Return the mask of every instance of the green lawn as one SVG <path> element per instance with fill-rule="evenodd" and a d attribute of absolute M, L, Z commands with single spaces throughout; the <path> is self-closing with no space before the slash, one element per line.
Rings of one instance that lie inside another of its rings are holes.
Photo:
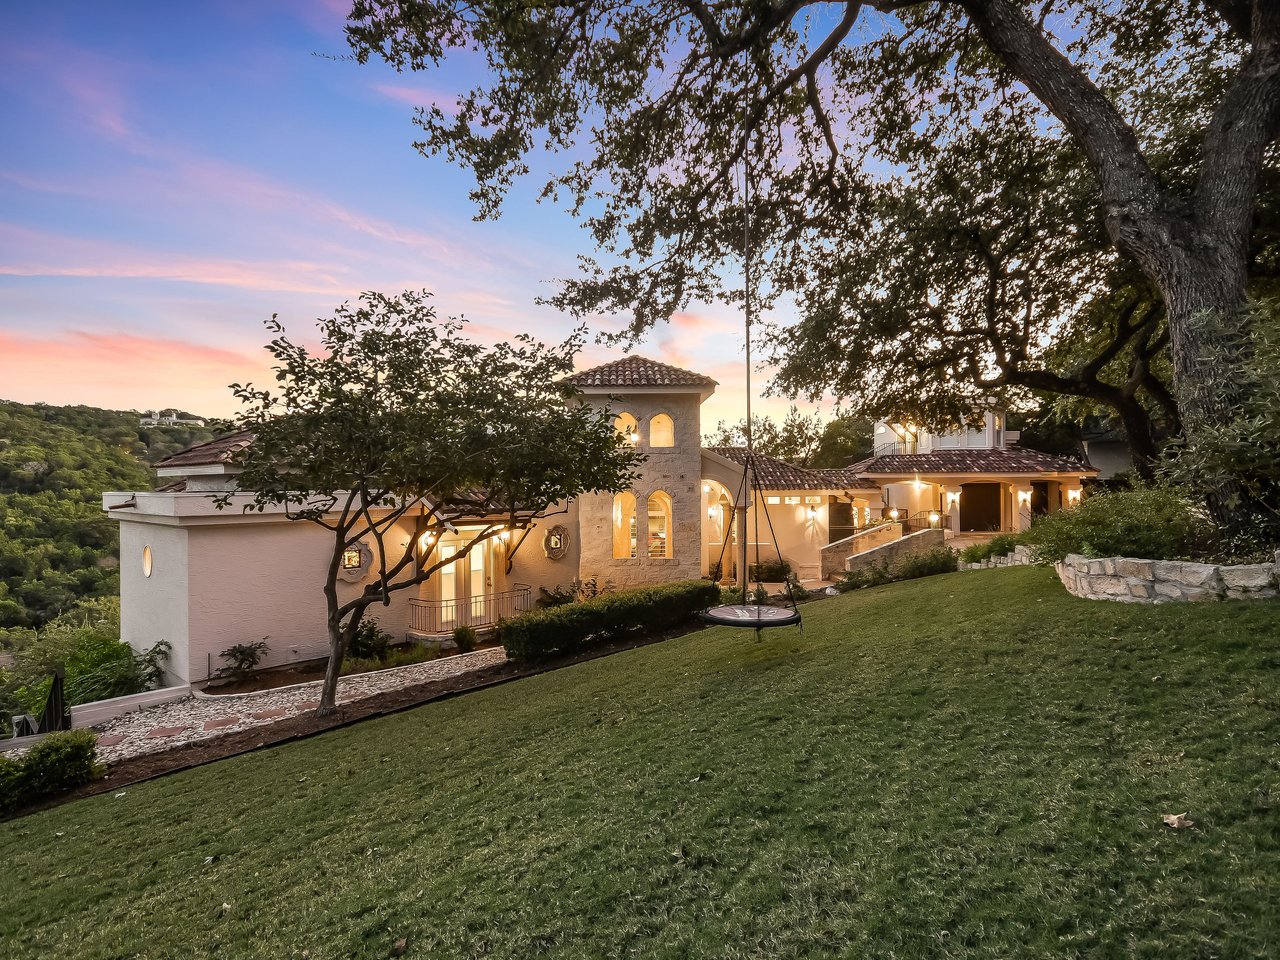
<path fill-rule="evenodd" d="M 1135 607 L 1071 599 L 1046 570 L 1023 568 L 957 574 L 863 591 L 809 607 L 804 633 L 711 630 L 185 773 L 0 825 L 0 957 L 385 957 L 401 936 L 411 957 L 991 957 L 1280 957 L 1280 602 Z M 1160 824 L 1160 814 L 1189 812 L 1196 827 L 1176 832 Z"/>

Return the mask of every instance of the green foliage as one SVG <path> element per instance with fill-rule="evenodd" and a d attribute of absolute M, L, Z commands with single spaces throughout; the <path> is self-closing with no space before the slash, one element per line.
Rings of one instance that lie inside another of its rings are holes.
<path fill-rule="evenodd" d="M 441 656 L 440 652 L 432 646 L 422 643 L 409 643 L 391 646 L 385 649 L 380 656 L 362 657 L 348 657 L 344 659 L 341 671 L 342 676 L 416 664 L 437 659 Z"/>
<path fill-rule="evenodd" d="M 975 563 L 987 560 L 992 557 L 1008 555 L 1021 542 L 1021 538 L 1014 534 L 1000 534 L 984 542 L 975 543 L 963 549 L 959 555 L 959 559 L 967 563 Z"/>
<path fill-rule="evenodd" d="M 611 591 L 614 587 L 612 580 L 601 584 L 598 577 L 594 576 L 584 580 L 572 579 L 567 587 L 556 585 L 550 588 L 539 587 L 540 598 L 535 602 L 538 607 L 552 607 L 589 599 Z"/>
<path fill-rule="evenodd" d="M 37 714 L 43 709 L 55 667 L 64 668 L 64 693 L 69 706 L 142 692 L 160 685 L 170 645 L 162 640 L 140 655 L 119 639 L 119 599 L 114 597 L 83 600 L 73 609 L 49 622 L 41 630 L 21 629 L 0 630 L 0 637 L 11 649 L 15 664 L 7 670 L 0 670 L 0 716 L 19 711 Z"/>
<path fill-rule="evenodd" d="M 1192 559 L 1205 556 L 1215 543 L 1213 527 L 1201 508 L 1185 495 L 1172 489 L 1156 487 L 1113 492 L 1099 492 L 1084 498 L 1078 506 L 1036 518 L 1030 530 L 1022 535 L 1022 540 L 1032 547 L 1034 558 L 1041 562 L 1055 562 L 1072 553 L 1093 557 L 1122 556 L 1149 559 Z"/>
<path fill-rule="evenodd" d="M 899 581 L 915 579 L 957 571 L 957 555 L 950 547 L 940 546 L 927 550 L 908 553 L 887 562 L 875 564 L 864 570 L 841 572 L 834 586 L 842 592 Z"/>
<path fill-rule="evenodd" d="M 792 573 L 792 568 L 786 560 L 781 558 L 768 558 L 749 565 L 749 576 L 752 581 L 775 582 L 785 582 Z"/>
<path fill-rule="evenodd" d="M 381 628 L 379 621 L 375 618 L 363 618 L 347 647 L 346 655 L 359 659 L 383 659 L 394 638 L 391 634 Z"/>
<path fill-rule="evenodd" d="M 477 634 L 474 628 L 470 626 L 460 626 L 455 628 L 453 635 L 453 639 L 459 652 L 464 653 L 470 652 L 474 650 L 477 644 Z"/>
<path fill-rule="evenodd" d="M 1242 381 L 1245 387 L 1236 394 L 1241 397 L 1226 416 L 1198 430 L 1192 438 L 1176 444 L 1162 472 L 1167 482 L 1202 499 L 1227 484 L 1232 489 L 1226 505 L 1232 510 L 1248 512 L 1252 522 L 1232 530 L 1228 551 L 1237 553 L 1260 552 L 1280 545 L 1280 299 L 1260 301 L 1253 306 L 1248 336 L 1234 338 L 1208 314 L 1198 318 L 1198 324 L 1212 342 L 1218 343 L 1222 360 L 1208 374 L 1218 386 L 1225 386 L 1228 379 Z"/>
<path fill-rule="evenodd" d="M 752 448 L 758 453 L 804 467 L 809 467 L 824 435 L 820 417 L 816 414 L 803 416 L 793 404 L 781 423 L 766 416 L 752 416 Z M 746 446 L 746 420 L 730 425 L 721 420 L 715 430 L 704 438 L 706 446 Z"/>
<path fill-rule="evenodd" d="M 150 490 L 154 484 L 147 462 L 176 449 L 169 433 L 176 428 L 141 428 L 136 414 L 81 406 L 60 407 L 0 401 L 0 627 L 39 627 L 84 598 L 118 594 L 118 524 L 101 510 L 101 493 L 108 491 Z M 181 438 L 213 436 L 208 430 L 184 431 Z"/>
<path fill-rule="evenodd" d="M 860 416 L 841 416 L 830 421 L 826 424 L 812 457 L 807 465 L 816 469 L 837 469 L 871 456 L 873 449 L 873 424 L 870 419 Z"/>
<path fill-rule="evenodd" d="M 497 637 L 512 660 L 527 661 L 574 653 L 589 647 L 635 634 L 658 631 L 686 622 L 697 612 L 719 601 L 721 589 L 713 583 L 697 580 L 606 593 L 581 602 L 531 611 L 500 622 L 497 629 Z"/>
<path fill-rule="evenodd" d="M 219 657 L 226 664 L 213 674 L 217 678 L 242 679 L 257 667 L 268 650 L 268 636 L 259 641 L 235 644 L 220 652 Z"/>
<path fill-rule="evenodd" d="M 96 735 L 87 730 L 56 731 L 45 736 L 17 760 L 0 754 L 0 816 L 12 813 L 40 800 L 60 794 L 93 781 L 102 775 L 103 770 L 95 761 Z"/>

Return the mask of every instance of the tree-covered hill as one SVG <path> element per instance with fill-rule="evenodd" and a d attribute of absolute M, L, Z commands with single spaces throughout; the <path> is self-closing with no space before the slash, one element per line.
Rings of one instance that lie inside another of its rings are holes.
<path fill-rule="evenodd" d="M 148 464 L 192 443 L 213 437 L 213 429 L 186 426 L 140 427 L 138 413 L 77 406 L 27 405 L 0 400 L 0 627 L 41 625 L 83 597 L 113 595 L 118 591 L 118 535 L 115 523 L 101 511 L 101 494 L 107 490 L 151 489 L 155 480 Z"/>

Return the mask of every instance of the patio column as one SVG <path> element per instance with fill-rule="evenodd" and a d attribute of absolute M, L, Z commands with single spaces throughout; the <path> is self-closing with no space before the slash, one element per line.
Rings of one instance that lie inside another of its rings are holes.
<path fill-rule="evenodd" d="M 954 533 L 958 533 L 960 529 L 960 509 L 961 487 L 957 486 L 941 486 L 944 527 Z"/>
<path fill-rule="evenodd" d="M 1031 484 L 1027 483 L 1016 483 L 1012 485 L 1014 514 L 1012 527 L 1014 531 L 1021 532 L 1030 528 L 1032 516 L 1032 502 L 1033 490 Z"/>

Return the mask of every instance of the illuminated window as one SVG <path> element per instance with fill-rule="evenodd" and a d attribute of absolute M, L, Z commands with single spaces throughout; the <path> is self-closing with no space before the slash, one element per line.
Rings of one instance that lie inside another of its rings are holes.
<path fill-rule="evenodd" d="M 771 505 L 777 505 L 781 503 L 781 498 L 778 496 L 766 496 L 766 504 Z"/>
<path fill-rule="evenodd" d="M 637 557 L 637 533 L 636 500 L 633 494 L 626 492 L 615 495 L 613 505 L 613 557 L 617 559 L 632 559 Z"/>
<path fill-rule="evenodd" d="M 799 496 L 792 495 L 784 497 L 784 503 L 790 505 L 797 505 L 801 503 L 801 497 Z"/>
<path fill-rule="evenodd" d="M 672 529 L 672 499 L 666 492 L 658 491 L 649 495 L 647 502 L 648 529 L 647 554 L 648 558 L 671 558 L 673 554 L 673 547 L 670 534 Z"/>
<path fill-rule="evenodd" d="M 142 562 L 144 577 L 148 578 L 152 575 L 153 569 L 153 556 L 151 547 L 148 545 L 144 545 L 142 557 Z"/>
<path fill-rule="evenodd" d="M 807 504 L 823 504 L 823 497 L 819 496 L 806 496 L 803 501 Z"/>
<path fill-rule="evenodd" d="M 352 547 L 344 550 L 342 556 L 342 568 L 345 570 L 355 570 L 360 569 L 363 565 L 363 560 L 362 551 L 357 547 Z"/>
<path fill-rule="evenodd" d="M 675 447 L 674 426 L 672 418 L 665 414 L 659 414 L 650 419 L 650 438 L 649 442 L 651 447 Z"/>
<path fill-rule="evenodd" d="M 638 423 L 635 417 L 629 413 L 623 412 L 616 416 L 614 422 L 615 429 L 625 442 L 635 445 L 639 442 L 640 436 L 638 429 Z"/>

